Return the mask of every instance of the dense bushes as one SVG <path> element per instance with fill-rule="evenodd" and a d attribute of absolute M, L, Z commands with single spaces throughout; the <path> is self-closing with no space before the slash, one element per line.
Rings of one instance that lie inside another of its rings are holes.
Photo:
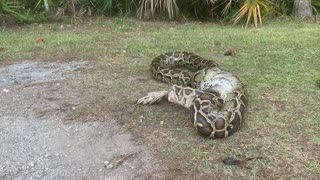
<path fill-rule="evenodd" d="M 0 16 L 11 16 L 21 22 L 29 22 L 45 20 L 49 18 L 53 19 L 55 18 L 80 19 L 86 15 L 107 15 L 126 16 L 137 17 L 142 19 L 161 18 L 175 19 L 186 18 L 201 20 L 232 21 L 236 22 L 243 19 L 248 23 L 252 21 L 257 26 L 263 17 L 278 17 L 290 15 L 293 9 L 294 0 L 0 0 Z M 320 2 L 317 0 L 312 0 L 315 13 L 320 9 Z"/>

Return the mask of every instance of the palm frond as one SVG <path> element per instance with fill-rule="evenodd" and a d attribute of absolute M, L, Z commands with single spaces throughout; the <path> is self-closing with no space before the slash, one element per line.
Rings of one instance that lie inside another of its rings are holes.
<path fill-rule="evenodd" d="M 238 23 L 247 13 L 246 25 L 244 26 L 247 28 L 251 20 L 251 18 L 253 18 L 253 22 L 256 28 L 257 26 L 258 28 L 258 21 L 261 27 L 262 25 L 262 20 L 261 11 L 261 7 L 265 8 L 266 10 L 268 7 L 268 3 L 270 3 L 270 1 L 268 0 L 245 0 L 245 2 L 243 5 L 236 14 L 234 22 L 234 24 Z"/>
<path fill-rule="evenodd" d="M 169 18 L 171 18 L 175 16 L 175 14 L 177 14 L 179 10 L 177 5 L 176 0 L 141 0 L 139 4 L 139 8 L 138 13 L 139 18 L 142 19 L 144 18 L 147 19 L 154 16 L 157 11 L 160 12 L 165 12 L 168 14 Z"/>
<path fill-rule="evenodd" d="M 5 0 L 1 0 L 0 3 L 0 12 L 5 13 L 7 13 L 13 16 L 20 16 L 19 9 L 21 9 L 22 6 L 17 2 L 13 1 Z"/>
<path fill-rule="evenodd" d="M 227 0 L 224 2 L 228 1 L 226 5 L 223 9 L 222 11 L 222 15 L 224 15 L 225 16 L 230 10 L 232 3 L 233 0 Z"/>

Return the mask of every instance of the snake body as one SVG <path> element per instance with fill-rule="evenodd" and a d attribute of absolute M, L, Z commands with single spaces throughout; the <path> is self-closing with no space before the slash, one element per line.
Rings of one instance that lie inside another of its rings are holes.
<path fill-rule="evenodd" d="M 157 57 L 152 61 L 151 66 L 152 74 L 154 78 L 160 81 L 163 81 L 172 85 L 169 91 L 161 91 L 160 95 L 151 94 L 139 100 L 138 102 L 143 104 L 152 103 L 164 96 L 167 95 L 170 102 L 176 103 L 190 109 L 191 115 L 191 121 L 201 136 L 212 138 L 223 138 L 232 134 L 238 130 L 242 123 L 247 100 L 245 87 L 238 77 L 231 73 L 220 68 L 216 62 L 208 60 L 189 52 L 168 52 Z"/>

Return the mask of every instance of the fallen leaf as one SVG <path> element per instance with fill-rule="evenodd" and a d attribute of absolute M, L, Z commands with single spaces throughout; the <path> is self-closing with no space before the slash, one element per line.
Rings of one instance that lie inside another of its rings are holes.
<path fill-rule="evenodd" d="M 224 55 L 227 56 L 235 56 L 236 54 L 236 50 L 233 48 L 229 48 L 225 50 Z"/>
<path fill-rule="evenodd" d="M 37 40 L 38 43 L 45 43 L 45 38 L 43 37 L 39 37 Z"/>

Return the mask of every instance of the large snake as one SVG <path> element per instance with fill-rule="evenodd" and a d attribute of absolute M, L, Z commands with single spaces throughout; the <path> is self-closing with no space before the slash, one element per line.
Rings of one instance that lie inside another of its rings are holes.
<path fill-rule="evenodd" d="M 247 102 L 246 91 L 243 84 L 238 77 L 231 73 L 218 67 L 216 62 L 204 59 L 201 57 L 192 53 L 184 52 L 169 52 L 153 59 L 151 66 L 152 74 L 155 79 L 166 82 L 172 85 L 169 91 L 152 92 L 137 101 L 140 104 L 151 104 L 160 100 L 165 96 L 168 96 L 168 101 L 178 104 L 190 109 L 191 115 L 191 121 L 201 136 L 212 138 L 223 138 L 232 134 L 238 130 L 242 124 L 244 112 Z"/>

